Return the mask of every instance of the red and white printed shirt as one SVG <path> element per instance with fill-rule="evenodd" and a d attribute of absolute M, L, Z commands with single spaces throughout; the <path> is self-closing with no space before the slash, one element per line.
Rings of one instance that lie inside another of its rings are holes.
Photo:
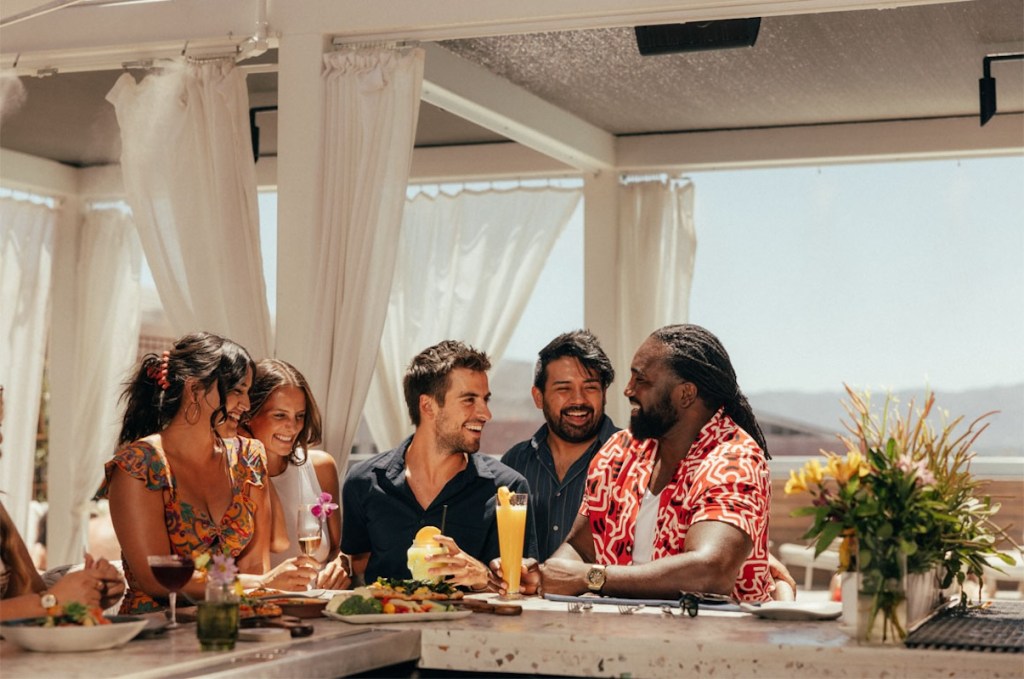
<path fill-rule="evenodd" d="M 654 560 L 684 552 L 687 531 L 692 524 L 702 521 L 721 521 L 737 527 L 751 538 L 754 546 L 739 574 L 732 595 L 740 601 L 769 601 L 775 585 L 768 568 L 768 523 L 771 487 L 765 455 L 755 441 L 720 409 L 702 429 L 687 455 L 678 465 L 672 478 L 660 494 L 653 554 Z M 599 564 L 631 565 L 637 514 L 650 480 L 658 445 L 655 439 L 636 441 L 627 429 L 614 435 L 596 455 L 590 467 L 581 513 L 589 518 Z"/>

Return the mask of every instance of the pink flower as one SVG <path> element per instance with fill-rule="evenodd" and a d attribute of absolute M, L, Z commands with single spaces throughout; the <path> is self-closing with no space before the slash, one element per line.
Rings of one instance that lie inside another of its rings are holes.
<path fill-rule="evenodd" d="M 332 502 L 333 496 L 327 492 L 322 492 L 319 497 L 317 504 L 311 507 L 311 512 L 317 519 L 326 519 L 335 510 L 339 508 L 338 504 Z"/>
<path fill-rule="evenodd" d="M 236 578 L 238 571 L 234 558 L 228 554 L 214 554 L 212 558 L 212 564 L 209 568 L 207 574 L 209 580 L 215 583 L 223 585 L 231 584 Z"/>
<path fill-rule="evenodd" d="M 915 462 L 911 460 L 908 456 L 905 455 L 900 457 L 897 463 L 897 468 L 906 473 L 913 473 L 918 486 L 925 486 L 934 485 L 936 481 L 934 474 L 928 468 L 926 460 L 922 459 Z"/>

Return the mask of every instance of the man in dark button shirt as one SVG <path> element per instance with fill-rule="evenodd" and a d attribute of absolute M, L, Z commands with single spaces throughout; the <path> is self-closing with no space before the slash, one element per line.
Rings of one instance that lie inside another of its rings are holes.
<path fill-rule="evenodd" d="M 545 561 L 564 541 L 580 509 L 589 465 L 595 454 L 618 429 L 604 413 L 607 389 L 615 377 L 610 361 L 593 334 L 585 329 L 559 335 L 539 352 L 532 393 L 537 408 L 542 410 L 546 422 L 531 439 L 515 444 L 502 458 L 502 462 L 524 475 L 532 491 L 529 508 L 534 517 L 541 561 Z"/>
<path fill-rule="evenodd" d="M 447 555 L 430 558 L 431 571 L 454 584 L 478 591 L 498 587 L 486 564 L 499 555 L 495 510 L 496 490 L 505 485 L 513 492 L 529 493 L 529 487 L 523 476 L 488 455 L 478 455 L 482 430 L 491 417 L 488 405 L 490 395 L 486 373 L 491 364 L 486 354 L 457 341 L 447 340 L 422 351 L 412 361 L 404 377 L 405 399 L 416 433 L 396 448 L 354 466 L 347 475 L 342 492 L 344 510 L 341 550 L 352 556 L 354 571 L 372 583 L 377 577 L 410 578 L 406 553 L 419 529 L 429 524 L 441 528 L 444 534 L 434 539 L 448 549 Z M 528 514 L 524 556 L 537 556 L 535 530 Z"/>

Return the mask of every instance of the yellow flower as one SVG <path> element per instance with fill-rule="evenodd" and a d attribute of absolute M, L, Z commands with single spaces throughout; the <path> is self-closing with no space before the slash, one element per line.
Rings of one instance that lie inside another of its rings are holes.
<path fill-rule="evenodd" d="M 794 494 L 807 491 L 806 476 L 803 470 L 798 473 L 794 470 L 790 470 L 790 478 L 786 483 L 784 490 L 785 495 Z"/>
<path fill-rule="evenodd" d="M 807 483 L 812 483 L 820 485 L 823 479 L 824 474 L 824 470 L 820 462 L 817 458 L 813 458 L 804 467 L 805 479 Z"/>
<path fill-rule="evenodd" d="M 831 453 L 828 454 L 827 473 L 835 478 L 841 486 L 846 484 L 855 476 L 862 477 L 870 473 L 870 468 L 863 454 L 858 451 L 850 451 L 845 458 L 839 456 Z"/>

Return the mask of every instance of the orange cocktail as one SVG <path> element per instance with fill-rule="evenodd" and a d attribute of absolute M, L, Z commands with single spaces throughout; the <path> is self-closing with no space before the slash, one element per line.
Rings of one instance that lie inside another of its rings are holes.
<path fill-rule="evenodd" d="M 500 487 L 497 496 L 496 513 L 502 571 L 503 578 L 508 585 L 506 598 L 518 598 L 522 596 L 519 592 L 527 514 L 527 493 L 512 493 L 505 487 Z"/>

